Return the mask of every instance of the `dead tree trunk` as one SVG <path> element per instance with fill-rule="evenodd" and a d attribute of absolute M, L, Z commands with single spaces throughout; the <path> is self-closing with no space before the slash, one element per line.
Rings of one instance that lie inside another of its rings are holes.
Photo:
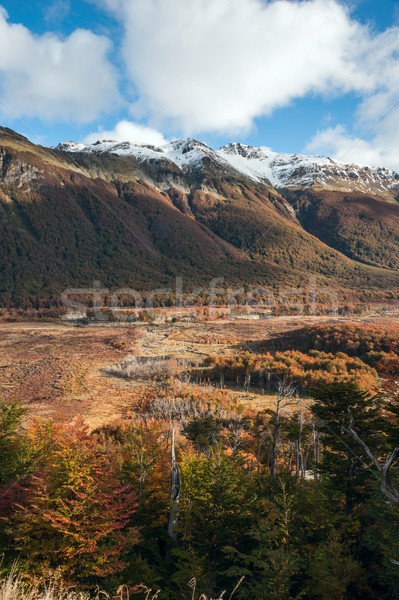
<path fill-rule="evenodd" d="M 313 464 L 314 462 L 313 467 L 314 481 L 318 479 L 318 474 L 319 454 L 319 434 L 316 430 L 314 423 L 313 425 Z"/>
<path fill-rule="evenodd" d="M 298 434 L 298 438 L 296 443 L 297 447 L 296 466 L 296 477 L 299 478 L 303 471 L 303 465 L 302 442 L 303 423 L 302 414 L 302 408 L 299 412 L 298 417 L 299 427 Z"/>
<path fill-rule="evenodd" d="M 181 489 L 181 480 L 179 467 L 176 459 L 175 448 L 175 431 L 174 428 L 172 432 L 171 453 L 171 505 L 169 514 L 168 533 L 173 540 L 176 540 L 176 529 L 178 505 L 179 505 Z"/>
<path fill-rule="evenodd" d="M 303 479 L 306 477 L 306 473 L 307 469 L 310 450 L 311 440 L 314 432 L 310 432 L 308 436 L 305 449 L 305 453 L 302 456 L 302 475 L 301 475 Z"/>
<path fill-rule="evenodd" d="M 251 375 L 248 371 L 245 375 L 244 383 L 244 387 L 245 391 L 249 391 L 251 380 Z"/>
<path fill-rule="evenodd" d="M 277 452 L 278 446 L 280 439 L 280 428 L 281 410 L 294 403 L 295 401 L 293 397 L 294 396 L 295 388 L 292 384 L 287 384 L 284 382 L 280 381 L 277 387 L 277 394 L 276 407 L 274 417 L 274 423 L 272 433 L 271 462 L 270 460 L 270 472 L 272 475 L 276 474 L 278 469 Z"/>
<path fill-rule="evenodd" d="M 279 438 L 280 416 L 280 400 L 279 395 L 277 398 L 275 415 L 274 418 L 274 424 L 272 434 L 271 462 L 270 467 L 270 472 L 273 476 L 275 474 L 277 467 L 277 443 Z"/>
<path fill-rule="evenodd" d="M 352 415 L 350 415 L 350 424 L 348 432 L 352 435 L 354 439 L 362 448 L 373 463 L 380 474 L 381 480 L 381 490 L 383 494 L 387 499 L 389 504 L 393 506 L 399 506 L 399 490 L 392 480 L 389 474 L 389 469 L 399 455 L 399 448 L 395 448 L 392 453 L 387 456 L 385 464 L 381 464 L 365 443 L 358 435 L 354 429 L 354 421 Z"/>
<path fill-rule="evenodd" d="M 224 387 L 224 372 L 222 371 L 220 371 L 220 388 L 223 389 Z"/>

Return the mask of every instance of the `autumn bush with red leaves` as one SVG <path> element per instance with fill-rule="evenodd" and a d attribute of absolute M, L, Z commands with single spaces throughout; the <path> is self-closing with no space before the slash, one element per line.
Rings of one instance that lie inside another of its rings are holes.
<path fill-rule="evenodd" d="M 56 569 L 64 580 L 83 579 L 94 576 L 101 577 L 121 571 L 125 565 L 121 557 L 126 550 L 138 542 L 139 536 L 137 528 L 130 527 L 129 522 L 137 506 L 131 485 L 123 485 L 117 453 L 101 444 L 96 436 L 91 436 L 81 423 L 71 425 L 48 423 L 36 423 L 29 432 L 30 442 L 37 454 L 36 469 L 23 483 L 24 492 L 22 502 L 15 504 L 14 509 L 8 520 L 6 530 L 23 560 L 39 569 L 43 575 L 50 576 Z"/>

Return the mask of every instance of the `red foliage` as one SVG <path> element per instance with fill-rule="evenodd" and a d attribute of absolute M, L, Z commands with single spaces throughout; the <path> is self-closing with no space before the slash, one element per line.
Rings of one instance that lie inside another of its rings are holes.
<path fill-rule="evenodd" d="M 92 575 L 103 576 L 120 571 L 125 566 L 121 558 L 122 552 L 138 541 L 138 530 L 128 525 L 136 506 L 130 485 L 123 485 L 116 454 L 100 445 L 95 436 L 90 436 L 82 425 L 47 425 L 39 424 L 32 430 L 32 442 L 38 449 L 50 446 L 50 450 L 43 459 L 43 467 L 31 479 L 26 488 L 27 500 L 17 507 L 11 520 L 10 534 L 21 554 L 49 572 L 57 568 L 67 580 L 70 576 L 84 578 Z"/>

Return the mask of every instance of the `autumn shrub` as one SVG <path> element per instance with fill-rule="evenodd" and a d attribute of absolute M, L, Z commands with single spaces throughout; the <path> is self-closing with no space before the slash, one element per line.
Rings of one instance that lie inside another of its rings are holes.
<path fill-rule="evenodd" d="M 399 353 L 399 330 L 394 328 L 389 331 L 385 329 L 374 325 L 364 324 L 349 324 L 342 325 L 338 324 L 330 325 L 326 325 L 322 324 L 308 327 L 294 333 L 290 333 L 280 340 L 284 349 L 296 349 L 306 353 L 310 350 L 317 350 L 334 353 L 343 352 L 350 356 L 356 356 L 364 360 L 370 352 Z"/>
<path fill-rule="evenodd" d="M 57 571 L 64 581 L 85 580 L 93 576 L 102 577 L 121 571 L 125 567 L 124 553 L 139 540 L 138 530 L 129 526 L 131 517 L 136 508 L 135 498 L 130 485 L 123 485 L 117 454 L 113 450 L 102 448 L 95 436 L 91 436 L 82 424 L 69 425 L 37 423 L 29 433 L 30 443 L 37 451 L 40 458 L 35 471 L 24 483 L 24 493 L 10 515 L 1 518 L 10 542 L 19 553 L 22 561 L 30 564 L 35 572 L 46 577 Z"/>
<path fill-rule="evenodd" d="M 393 328 L 389 330 L 373 325 L 365 324 L 347 324 L 343 325 L 336 324 L 332 325 L 319 325 L 308 327 L 292 334 L 288 334 L 279 340 L 284 350 L 293 349 L 308 353 L 311 349 L 335 354 L 342 352 L 349 356 L 357 357 L 370 366 L 383 376 L 397 376 L 399 372 L 399 329 Z M 271 343 L 266 342 L 265 348 Z"/>
<path fill-rule="evenodd" d="M 169 379 L 146 385 L 145 392 L 135 385 L 133 413 L 90 434 L 81 424 L 34 423 L 29 429 L 18 429 L 21 408 L 14 404 L 0 412 L 0 439 L 11 456 L 15 452 L 17 457 L 27 449 L 33 459 L 5 473 L 8 488 L 19 482 L 19 493 L 6 515 L 0 508 L 0 544 L 8 559 L 14 548 L 19 554 L 19 576 L 0 577 L 0 600 L 127 600 L 134 597 L 153 600 L 160 588 L 162 599 L 179 600 L 219 597 L 220 590 L 233 590 L 245 574 L 245 579 L 233 595 L 239 600 L 266 598 L 347 598 L 351 600 L 398 598 L 397 572 L 399 515 L 394 507 L 386 505 L 380 489 L 379 476 L 346 429 L 352 414 L 356 430 L 380 459 L 398 445 L 398 389 L 392 378 L 381 399 L 362 391 L 356 385 L 319 386 L 310 413 L 304 403 L 280 389 L 276 395 L 274 408 L 255 413 L 238 405 L 236 392 Z M 290 374 L 294 364 L 306 370 L 318 364 L 324 376 L 332 376 L 331 354 L 315 351 L 308 354 L 287 352 L 267 355 L 242 354 L 236 357 L 209 359 L 209 369 L 215 364 L 244 378 L 249 372 L 254 374 L 273 358 Z M 181 477 L 175 539 L 168 534 L 171 500 L 171 430 L 181 429 L 173 438 Z M 346 373 L 359 372 L 360 358 L 337 353 Z M 131 595 L 143 582 L 142 595 Z M 123 581 L 128 586 L 113 595 Z M 395 481 L 398 467 L 391 469 Z M 95 592 L 97 586 L 109 594 Z"/>
<path fill-rule="evenodd" d="M 399 375 L 399 354 L 392 352 L 369 352 L 364 356 L 364 361 L 368 364 L 374 367 L 380 375 L 385 375 L 394 377 Z"/>
<path fill-rule="evenodd" d="M 18 401 L 1 401 L 0 408 L 0 490 L 5 486 L 17 479 L 22 472 L 26 470 L 29 460 L 29 452 L 19 428 L 21 420 L 26 411 Z"/>
<path fill-rule="evenodd" d="M 356 383 L 364 390 L 376 390 L 378 385 L 377 371 L 356 357 L 351 357 L 341 352 L 334 354 L 311 349 L 307 354 L 299 351 L 287 350 L 289 351 L 260 354 L 252 354 L 248 352 L 244 352 L 231 357 L 223 357 L 215 356 L 207 357 L 206 363 L 210 368 L 208 375 L 216 377 L 222 374 L 227 381 L 234 381 L 238 384 L 251 381 L 262 387 L 273 388 L 279 381 L 294 382 L 300 391 L 306 391 L 309 387 L 337 383 Z"/>

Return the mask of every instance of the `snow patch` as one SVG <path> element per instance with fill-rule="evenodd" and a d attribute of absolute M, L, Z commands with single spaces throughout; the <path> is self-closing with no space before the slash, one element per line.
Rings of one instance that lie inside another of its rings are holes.
<path fill-rule="evenodd" d="M 347 191 L 388 192 L 395 190 L 399 183 L 399 175 L 389 169 L 355 165 L 339 162 L 327 157 L 296 154 L 276 153 L 266 147 L 255 148 L 238 143 L 231 143 L 215 151 L 205 144 L 190 138 L 183 140 L 177 140 L 159 147 L 111 140 L 100 140 L 92 144 L 69 142 L 62 143 L 56 148 L 68 152 L 110 153 L 122 156 L 133 156 L 139 163 L 160 161 L 169 161 L 183 171 L 187 171 L 201 169 L 206 158 L 214 162 L 227 172 L 232 169 L 242 175 L 258 183 L 270 184 L 277 189 L 286 187 L 297 188 L 306 188 L 314 185 Z"/>

